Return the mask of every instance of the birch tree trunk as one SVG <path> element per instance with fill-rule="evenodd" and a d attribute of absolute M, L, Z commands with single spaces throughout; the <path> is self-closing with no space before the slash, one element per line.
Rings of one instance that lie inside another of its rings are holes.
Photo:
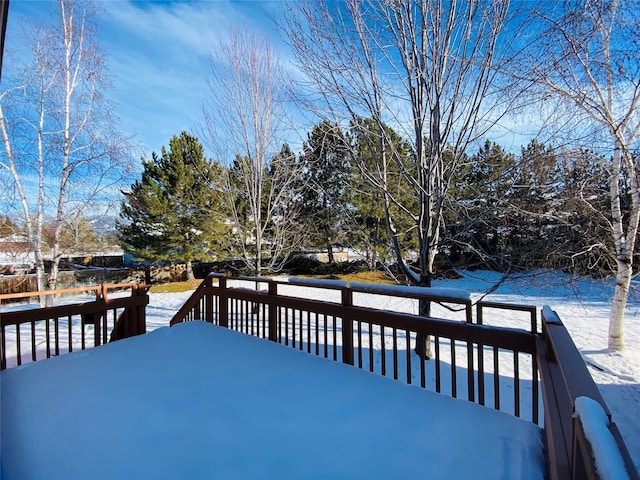
<path fill-rule="evenodd" d="M 615 286 L 610 314 L 608 347 L 621 351 L 624 347 L 624 314 L 633 272 L 633 263 L 640 217 L 640 192 L 638 164 L 633 157 L 632 150 L 637 148 L 640 137 L 640 68 L 637 46 L 640 42 L 640 12 L 637 7 L 637 2 L 625 0 L 594 0 L 589 2 L 573 1 L 547 5 L 536 12 L 540 30 L 529 52 L 517 73 L 531 82 L 530 92 L 549 103 L 555 100 L 550 109 L 552 124 L 565 127 L 559 131 L 564 142 L 593 151 L 611 159 L 606 168 L 609 176 L 610 228 L 615 250 L 612 254 L 616 259 Z"/>
<path fill-rule="evenodd" d="M 10 87 L 0 95 L 0 126 L 5 154 L 0 161 L 0 172 L 9 175 L 17 191 L 19 207 L 34 256 L 39 290 L 56 288 L 59 261 L 63 253 L 60 243 L 61 234 L 68 218 L 75 218 L 87 209 L 96 215 L 104 214 L 117 203 L 117 192 L 131 170 L 126 153 L 129 147 L 129 140 L 122 137 L 115 127 L 117 120 L 103 94 L 106 88 L 103 57 L 95 41 L 97 25 L 94 9 L 90 1 L 58 0 L 58 24 L 43 26 L 35 23 L 26 30 L 25 39 L 31 50 L 31 63 L 23 71 L 6 68 L 2 84 Z M 43 232 L 46 223 L 52 225 L 53 237 L 46 243 Z"/>

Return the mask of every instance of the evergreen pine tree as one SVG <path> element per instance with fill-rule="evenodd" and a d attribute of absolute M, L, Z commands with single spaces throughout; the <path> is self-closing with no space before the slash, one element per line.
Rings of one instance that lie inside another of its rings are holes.
<path fill-rule="evenodd" d="M 121 206 L 121 220 L 116 223 L 123 248 L 138 258 L 151 261 L 164 260 L 185 262 L 187 266 L 187 278 L 193 278 L 192 260 L 214 258 L 218 252 L 220 236 L 224 233 L 225 218 L 221 185 L 222 169 L 220 165 L 205 158 L 202 146 L 198 139 L 187 132 L 183 132 L 178 136 L 173 136 L 169 142 L 169 148 L 162 147 L 160 157 L 153 151 L 151 160 L 142 159 L 143 169 L 142 178 L 134 183 L 129 192 L 124 192 L 125 198 Z"/>
<path fill-rule="evenodd" d="M 508 270 L 510 258 L 508 243 L 511 219 L 514 213 L 509 202 L 516 173 L 516 160 L 514 155 L 507 152 L 499 145 L 488 140 L 470 157 L 468 161 L 462 162 L 453 178 L 450 193 L 449 211 L 445 215 L 445 222 L 449 229 L 443 237 L 449 246 L 449 254 L 453 263 L 465 266 L 481 265 L 488 268 Z"/>
<path fill-rule="evenodd" d="M 355 159 L 348 197 L 351 210 L 352 225 L 350 235 L 354 244 L 364 252 L 370 268 L 374 269 L 378 261 L 385 263 L 392 255 L 392 247 L 386 223 L 384 202 L 382 196 L 382 189 L 386 188 L 395 202 L 390 204 L 391 214 L 403 245 L 408 251 L 417 249 L 417 242 L 412 227 L 414 223 L 407 209 L 415 208 L 418 196 L 411 190 L 403 180 L 403 174 L 399 165 L 407 166 L 412 164 L 412 153 L 411 146 L 389 127 L 385 126 L 388 143 L 385 148 L 394 153 L 398 161 L 388 163 L 386 174 L 386 187 L 376 184 L 379 178 L 366 173 L 379 170 L 380 140 L 374 133 L 377 127 L 371 119 L 362 119 L 356 124 L 352 125 L 351 133 Z"/>
<path fill-rule="evenodd" d="M 304 180 L 301 192 L 305 224 L 308 229 L 308 236 L 313 246 L 326 248 L 329 263 L 334 261 L 333 250 L 334 245 L 341 242 L 344 231 L 344 225 L 346 190 L 350 173 L 350 151 L 344 134 L 338 124 L 324 121 L 314 127 L 304 145 L 304 150 L 300 158 L 300 163 Z"/>

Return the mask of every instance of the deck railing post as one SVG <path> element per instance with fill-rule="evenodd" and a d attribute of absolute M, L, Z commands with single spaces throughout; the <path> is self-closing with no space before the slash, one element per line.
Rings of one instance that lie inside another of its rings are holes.
<path fill-rule="evenodd" d="M 342 360 L 344 364 L 354 365 L 353 325 L 353 319 L 346 315 L 342 316 Z M 341 289 L 342 299 L 342 305 L 345 307 L 353 307 L 353 293 L 351 289 L 347 287 Z"/>
<path fill-rule="evenodd" d="M 146 304 L 135 307 L 136 317 L 136 330 L 135 335 L 146 334 Z M 139 297 L 148 295 L 147 294 L 148 287 L 139 285 L 137 285 L 134 287 L 135 296 Z"/>
<path fill-rule="evenodd" d="M 268 317 L 268 336 L 269 340 L 274 342 L 278 342 L 277 310 L 278 307 L 276 306 L 275 302 L 271 301 L 269 302 Z M 271 297 L 277 297 L 278 293 L 277 289 L 278 283 L 271 281 L 268 284 L 268 295 Z"/>
<path fill-rule="evenodd" d="M 221 277 L 218 279 L 220 292 L 219 297 L 219 325 L 223 327 L 228 328 L 229 323 L 228 314 L 228 306 L 227 285 L 227 281 L 226 277 Z"/>
<path fill-rule="evenodd" d="M 213 287 L 213 276 L 209 274 L 206 278 L 207 293 L 205 293 L 205 321 L 213 324 L 213 312 L 214 308 L 213 293 L 212 291 Z"/>
<path fill-rule="evenodd" d="M 472 342 L 467 342 L 467 379 L 468 399 L 471 403 L 475 401 L 475 381 L 474 374 L 475 376 L 474 357 L 474 346 Z M 473 324 L 473 308 L 471 300 L 465 301 L 466 324 Z M 482 355 L 481 345 L 478 345 L 478 351 L 477 349 L 478 356 Z M 483 380 L 478 378 L 478 384 Z"/>
<path fill-rule="evenodd" d="M 103 322 L 106 328 L 107 314 L 106 307 L 106 292 L 105 285 L 101 283 L 96 290 L 96 302 L 105 303 L 105 306 L 103 310 L 92 315 L 92 319 L 94 328 L 94 345 L 99 347 L 102 343 L 103 327 Z M 107 340 L 105 337 L 104 344 Z M 106 330 L 105 335 L 106 337 Z"/>

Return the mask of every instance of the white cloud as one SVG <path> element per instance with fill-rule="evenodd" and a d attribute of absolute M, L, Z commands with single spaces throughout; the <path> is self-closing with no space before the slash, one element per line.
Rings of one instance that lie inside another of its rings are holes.
<path fill-rule="evenodd" d="M 167 144 L 170 137 L 185 129 L 190 130 L 201 119 L 201 105 L 208 92 L 206 82 L 209 69 L 209 53 L 229 32 L 230 28 L 258 30 L 271 35 L 275 35 L 275 28 L 262 9 L 269 3 L 218 0 L 197 2 L 137 2 L 129 1 L 103 2 L 104 14 L 101 19 L 101 43 L 108 57 L 114 84 L 113 96 L 118 105 L 124 129 L 135 132 L 147 155 Z"/>

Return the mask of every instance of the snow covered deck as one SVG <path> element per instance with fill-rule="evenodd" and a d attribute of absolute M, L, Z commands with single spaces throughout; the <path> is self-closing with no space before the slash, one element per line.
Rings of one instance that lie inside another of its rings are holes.
<path fill-rule="evenodd" d="M 190 322 L 100 347 L 10 369 L 2 373 L 2 478 L 109 478 L 453 478 L 542 479 L 546 473 L 542 430 L 531 423 L 491 409 L 438 394 L 213 325 L 202 322 Z"/>
<path fill-rule="evenodd" d="M 410 477 L 444 478 L 536 478 L 540 470 L 549 479 L 608 478 L 602 464 L 603 452 L 618 451 L 617 471 L 627 471 L 632 480 L 639 476 L 604 402 L 568 332 L 554 311 L 544 307 L 540 323 L 536 307 L 480 301 L 472 303 L 468 293 L 453 289 L 414 289 L 292 279 L 232 279 L 211 275 L 199 286 L 171 321 L 172 329 L 162 328 L 150 334 L 2 372 L 2 442 L 0 454 L 2 478 L 11 478 L 8 468 L 20 479 L 33 462 L 39 476 L 46 468 L 63 478 L 94 476 L 97 463 L 122 470 L 122 476 L 187 477 L 228 476 L 232 471 L 248 477 L 406 476 Z M 143 332 L 146 291 L 133 289 L 130 298 L 107 299 L 106 293 L 89 303 L 7 313 L 0 316 L 3 368 L 31 354 L 32 360 L 61 354 L 64 346 L 85 348 L 85 328 L 94 335 L 95 344 L 106 342 L 111 329 L 125 337 Z M 434 356 L 424 362 L 412 347 L 429 335 Z M 578 397 L 594 400 L 600 407 L 596 422 L 590 420 L 592 408 L 577 409 Z M 497 443 L 488 425 L 510 423 L 503 444 Z M 431 301 L 433 318 L 416 314 L 421 300 Z M 476 455 L 495 463 L 490 471 L 477 470 Z M 492 325 L 496 313 L 509 319 L 502 327 Z M 22 341 L 31 346 L 31 352 L 19 352 Z M 30 335 L 19 331 L 20 323 L 30 327 Z M 523 445 L 508 432 L 527 437 Z M 93 324 L 86 326 L 86 314 L 93 314 Z M 68 452 L 82 451 L 70 461 Z M 379 374 L 373 376 L 348 365 Z M 177 473 L 178 463 L 189 468 Z"/>

